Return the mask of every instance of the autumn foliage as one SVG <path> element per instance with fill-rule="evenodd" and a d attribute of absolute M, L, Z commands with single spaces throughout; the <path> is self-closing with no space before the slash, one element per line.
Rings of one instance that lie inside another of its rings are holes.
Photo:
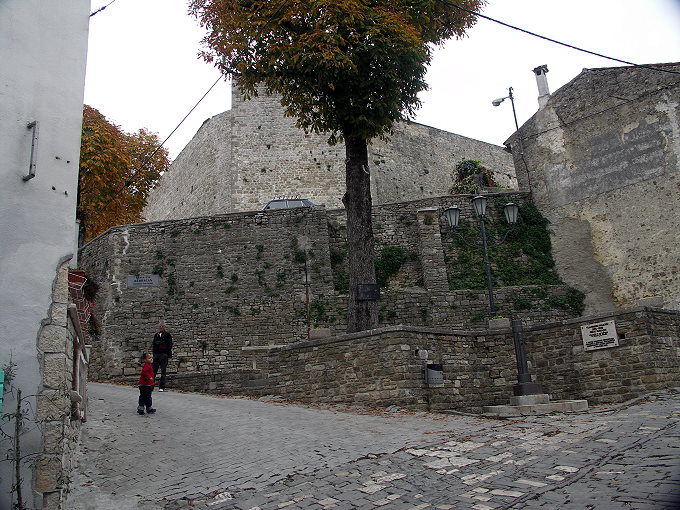
<path fill-rule="evenodd" d="M 167 170 L 169 163 L 168 152 L 163 147 L 159 149 L 160 141 L 157 135 L 143 128 L 135 133 L 126 133 L 118 126 L 110 122 L 97 110 L 85 104 L 83 114 L 83 123 L 80 158 L 77 215 L 85 232 L 85 240 L 90 240 L 113 226 L 142 221 L 141 212 L 146 203 L 146 198 L 149 192 L 156 184 L 162 172 Z"/>

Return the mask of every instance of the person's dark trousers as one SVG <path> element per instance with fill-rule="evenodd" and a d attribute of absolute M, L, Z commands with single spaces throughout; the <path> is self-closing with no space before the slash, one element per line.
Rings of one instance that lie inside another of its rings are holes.
<path fill-rule="evenodd" d="M 140 394 L 138 402 L 138 410 L 144 411 L 144 407 L 148 412 L 148 410 L 152 409 L 152 396 L 153 386 L 145 385 L 140 385 L 139 390 Z"/>
<path fill-rule="evenodd" d="M 165 388 L 166 380 L 166 372 L 168 361 L 168 354 L 155 354 L 152 366 L 154 373 L 154 378 L 157 374 L 160 367 L 161 376 L 159 384 L 159 390 L 163 390 Z"/>

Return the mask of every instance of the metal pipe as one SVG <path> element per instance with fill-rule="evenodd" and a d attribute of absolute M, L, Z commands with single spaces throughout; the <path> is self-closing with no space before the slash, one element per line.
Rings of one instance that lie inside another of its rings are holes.
<path fill-rule="evenodd" d="M 27 124 L 27 128 L 32 130 L 32 138 L 30 159 L 29 166 L 29 171 L 28 175 L 24 176 L 22 180 L 27 181 L 35 177 L 37 162 L 38 136 L 39 138 L 39 126 L 38 121 L 33 121 Z"/>
<path fill-rule="evenodd" d="M 491 272 L 491 268 L 488 253 L 488 249 L 487 238 L 484 221 L 484 217 L 480 216 L 481 231 L 483 251 L 488 295 L 490 316 L 493 317 L 496 315 L 496 311 L 493 293 L 493 286 Z"/>

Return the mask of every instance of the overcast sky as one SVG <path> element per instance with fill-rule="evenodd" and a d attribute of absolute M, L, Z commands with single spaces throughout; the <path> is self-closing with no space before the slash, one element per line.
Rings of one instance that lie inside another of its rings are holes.
<path fill-rule="evenodd" d="M 187 0 L 115 0 L 107 8 L 90 18 L 90 29 L 85 101 L 128 132 L 146 127 L 165 139 L 218 78 L 217 69 L 197 58 L 203 31 L 187 12 Z M 582 69 L 624 65 L 554 44 L 480 18 L 465 39 L 450 41 L 436 52 L 426 79 L 431 89 L 421 95 L 423 105 L 415 121 L 469 137 L 500 145 L 515 131 L 511 105 L 507 101 L 494 108 L 490 101 L 507 95 L 507 88 L 512 86 L 520 125 L 537 110 L 537 88 L 532 68 L 546 64 L 549 70 L 547 77 L 551 92 L 573 79 Z M 608 56 L 639 64 L 680 62 L 680 0 L 490 0 L 483 14 L 553 39 Z M 230 108 L 230 84 L 221 80 L 166 143 L 172 158 L 176 157 L 206 119 Z M 112 0 L 92 0 L 92 11 L 107 4 Z"/>

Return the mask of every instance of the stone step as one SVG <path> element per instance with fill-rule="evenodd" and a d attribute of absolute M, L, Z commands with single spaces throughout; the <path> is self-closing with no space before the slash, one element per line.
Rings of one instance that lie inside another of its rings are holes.
<path fill-rule="evenodd" d="M 505 405 L 487 406 L 483 407 L 483 415 L 491 417 L 510 417 L 540 415 L 545 415 L 553 413 L 569 413 L 586 412 L 588 409 L 588 404 L 586 400 L 563 400 L 554 402 L 517 405 Z"/>

